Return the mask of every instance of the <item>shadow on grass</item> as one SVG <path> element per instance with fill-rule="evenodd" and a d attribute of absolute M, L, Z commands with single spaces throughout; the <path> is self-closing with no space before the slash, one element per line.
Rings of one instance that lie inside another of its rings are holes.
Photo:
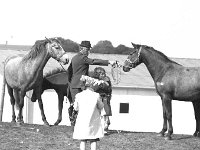
<path fill-rule="evenodd" d="M 118 134 L 122 133 L 120 134 L 133 133 L 143 133 L 141 132 L 134 132 L 130 131 L 118 130 L 106 130 L 108 131 L 104 134 L 107 135 Z"/>
<path fill-rule="evenodd" d="M 182 140 L 196 138 L 194 136 L 190 135 L 175 135 L 173 138 L 173 140 Z M 200 139 L 200 138 L 199 137 L 199 139 Z"/>

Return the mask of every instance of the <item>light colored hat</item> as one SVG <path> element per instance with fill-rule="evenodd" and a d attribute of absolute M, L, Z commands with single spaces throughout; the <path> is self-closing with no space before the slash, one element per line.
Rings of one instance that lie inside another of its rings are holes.
<path fill-rule="evenodd" d="M 98 86 L 103 83 L 105 82 L 103 80 L 99 80 L 85 75 L 82 75 L 80 79 L 81 81 L 85 82 L 85 86 L 91 87 L 95 86 L 99 85 Z"/>

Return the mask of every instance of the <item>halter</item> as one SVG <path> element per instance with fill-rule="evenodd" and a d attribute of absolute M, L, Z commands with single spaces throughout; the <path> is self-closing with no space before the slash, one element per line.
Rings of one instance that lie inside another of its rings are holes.
<path fill-rule="evenodd" d="M 134 68 L 134 64 L 138 62 L 139 62 L 140 58 L 140 54 L 142 49 L 142 46 L 141 46 L 138 51 L 138 56 L 136 60 L 132 62 L 131 60 L 127 58 L 125 61 L 129 62 L 131 64 L 127 67 L 131 69 Z"/>
<path fill-rule="evenodd" d="M 56 59 L 62 68 L 63 70 L 67 71 L 59 61 L 60 59 L 65 53 L 64 53 L 59 57 L 57 58 L 56 56 L 55 58 L 53 54 L 51 50 L 50 53 L 54 58 L 55 59 Z M 50 44 L 48 42 L 48 49 L 50 49 Z M 57 42 L 57 44 L 58 44 L 58 43 Z"/>
<path fill-rule="evenodd" d="M 51 50 L 49 52 L 55 60 L 56 59 L 58 62 L 60 59 L 65 53 L 62 54 L 62 55 L 60 55 L 59 57 L 55 57 L 55 55 L 52 52 Z M 50 49 L 50 44 L 48 43 L 48 49 Z M 56 42 L 57 44 L 59 43 Z M 59 44 L 60 45 L 60 44 Z M 60 46 L 61 47 L 61 46 Z"/>

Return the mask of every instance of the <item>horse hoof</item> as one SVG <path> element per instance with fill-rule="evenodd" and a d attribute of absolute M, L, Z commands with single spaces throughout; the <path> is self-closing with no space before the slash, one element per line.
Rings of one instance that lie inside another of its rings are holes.
<path fill-rule="evenodd" d="M 55 122 L 54 125 L 56 126 L 61 122 Z"/>
<path fill-rule="evenodd" d="M 166 135 L 165 140 L 170 141 L 168 140 L 172 140 L 171 136 L 167 136 Z"/>
<path fill-rule="evenodd" d="M 45 122 L 44 125 L 49 127 L 51 125 L 47 122 Z"/>
<path fill-rule="evenodd" d="M 162 133 L 160 133 L 156 136 L 160 137 L 164 137 L 164 134 Z"/>
<path fill-rule="evenodd" d="M 16 122 L 17 127 L 18 126 L 22 126 L 23 122 Z"/>
<path fill-rule="evenodd" d="M 14 120 L 12 120 L 11 123 L 16 123 L 16 121 Z"/>
<path fill-rule="evenodd" d="M 200 132 L 198 132 L 196 137 L 200 138 Z"/>
<path fill-rule="evenodd" d="M 197 137 L 198 133 L 195 132 L 193 135 L 195 137 Z"/>
<path fill-rule="evenodd" d="M 192 135 L 195 137 L 199 137 L 200 139 L 200 132 L 196 131 L 198 132 L 196 132 Z"/>
<path fill-rule="evenodd" d="M 45 126 L 50 127 L 50 124 L 44 124 Z"/>

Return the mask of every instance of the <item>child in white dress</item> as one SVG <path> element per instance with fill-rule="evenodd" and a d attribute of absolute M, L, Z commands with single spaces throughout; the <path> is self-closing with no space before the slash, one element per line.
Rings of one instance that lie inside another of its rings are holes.
<path fill-rule="evenodd" d="M 86 84 L 84 84 L 86 89 L 76 95 L 74 105 L 74 109 L 79 112 L 78 113 L 76 121 L 74 128 L 73 138 L 81 141 L 80 144 L 80 150 L 85 150 L 87 140 L 88 141 L 90 142 L 91 150 L 96 150 L 97 145 L 97 141 L 104 136 L 104 129 L 101 123 L 101 113 L 104 106 L 101 97 L 98 93 L 94 92 L 99 86 L 103 81 L 96 80 L 87 76 L 83 76 L 81 79 Z"/>

